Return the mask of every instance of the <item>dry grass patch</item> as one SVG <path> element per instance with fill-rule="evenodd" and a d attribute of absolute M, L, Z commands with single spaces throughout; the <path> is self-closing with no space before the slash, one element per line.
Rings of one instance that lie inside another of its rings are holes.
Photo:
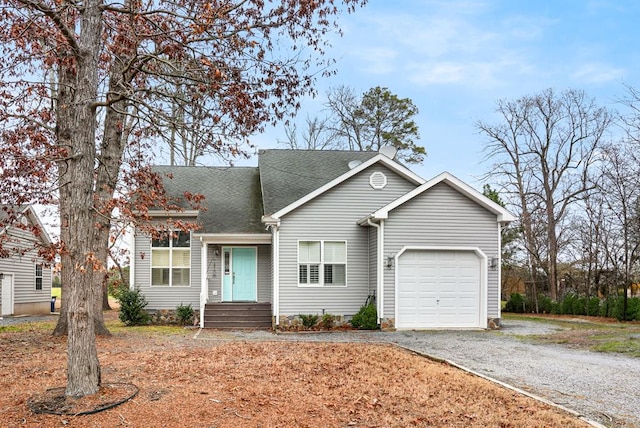
<path fill-rule="evenodd" d="M 516 315 L 510 314 L 504 318 L 511 319 L 528 319 L 561 327 L 561 331 L 542 335 L 524 336 L 523 338 L 537 342 L 559 344 L 574 348 L 585 349 L 601 352 L 619 353 L 632 357 L 640 358 L 640 322 L 621 322 L 610 318 L 563 315 Z"/>
<path fill-rule="evenodd" d="M 2 356 L 0 360 L 0 412 L 4 427 L 117 427 L 122 426 L 141 427 L 197 426 L 208 427 L 404 427 L 408 426 L 583 427 L 585 423 L 558 410 L 441 363 L 434 362 L 412 353 L 387 345 L 297 343 L 279 342 L 232 342 L 220 344 L 189 339 L 181 329 L 174 334 L 149 335 L 133 332 L 119 332 L 112 337 L 98 339 L 103 382 L 131 382 L 139 387 L 140 392 L 134 399 L 118 407 L 92 415 L 76 416 L 36 415 L 29 410 L 27 403 L 30 398 L 48 389 L 65 385 L 65 339 L 50 337 L 39 329 L 29 331 L 0 333 Z"/>

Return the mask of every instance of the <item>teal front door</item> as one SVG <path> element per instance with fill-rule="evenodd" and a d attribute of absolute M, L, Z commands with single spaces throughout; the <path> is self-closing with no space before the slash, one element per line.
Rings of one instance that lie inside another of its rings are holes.
<path fill-rule="evenodd" d="M 223 261 L 222 265 L 223 273 L 223 301 L 232 302 L 236 301 L 251 302 L 257 301 L 257 253 L 256 248 L 240 247 L 223 247 Z"/>

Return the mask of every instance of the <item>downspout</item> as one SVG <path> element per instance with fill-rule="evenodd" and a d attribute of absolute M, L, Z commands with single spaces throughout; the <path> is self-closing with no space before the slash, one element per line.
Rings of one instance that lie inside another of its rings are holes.
<path fill-rule="evenodd" d="M 272 244 L 273 256 L 273 306 L 272 311 L 275 318 L 275 326 L 279 325 L 279 269 L 280 265 L 279 260 L 279 224 L 272 224 L 273 240 Z"/>
<path fill-rule="evenodd" d="M 502 272 L 501 265 L 502 267 L 502 225 L 499 221 L 498 226 L 498 238 L 497 271 L 498 269 L 497 276 L 498 301 L 497 304 L 498 308 L 497 312 L 499 321 L 501 318 L 501 310 L 502 284 L 501 280 Z M 487 287 L 488 290 L 488 284 Z"/>
<path fill-rule="evenodd" d="M 376 275 L 377 280 L 376 297 L 376 303 L 378 318 L 378 324 L 381 324 L 381 321 L 384 316 L 383 310 L 384 306 L 384 273 L 383 269 L 384 265 L 384 241 L 383 243 L 384 235 L 384 229 L 383 220 L 380 220 L 380 224 L 372 222 L 370 218 L 367 219 L 367 224 L 376 228 L 377 230 L 377 252 Z"/>
<path fill-rule="evenodd" d="M 135 237 L 136 231 L 134 226 L 134 229 L 130 236 L 130 240 L 129 249 L 133 249 L 133 253 L 130 258 L 129 284 L 129 289 L 134 291 L 135 287 L 135 262 L 137 251 L 135 245 Z"/>
<path fill-rule="evenodd" d="M 207 302 L 208 298 L 208 291 L 207 268 L 208 248 L 208 244 L 203 241 L 203 237 L 200 237 L 201 247 L 201 281 L 200 304 L 200 328 L 204 328 L 205 312 L 205 306 Z"/>

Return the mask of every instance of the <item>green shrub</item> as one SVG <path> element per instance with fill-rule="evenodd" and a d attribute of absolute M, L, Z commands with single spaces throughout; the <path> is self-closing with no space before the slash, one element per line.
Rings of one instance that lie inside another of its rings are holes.
<path fill-rule="evenodd" d="M 599 298 L 594 296 L 589 299 L 587 305 L 587 315 L 592 316 L 599 316 L 600 314 L 600 300 Z"/>
<path fill-rule="evenodd" d="M 319 318 L 317 314 L 310 314 L 306 315 L 304 314 L 300 314 L 299 316 L 302 321 L 303 326 L 310 329 L 310 328 L 314 327 L 317 323 Z"/>
<path fill-rule="evenodd" d="M 194 311 L 190 304 L 185 306 L 181 303 L 176 309 L 176 315 L 181 325 L 192 324 L 194 316 Z"/>
<path fill-rule="evenodd" d="M 616 318 L 620 321 L 625 321 L 640 320 L 640 298 L 628 298 L 627 301 L 626 317 L 624 311 L 624 296 L 617 296 L 615 299 L 615 305 L 612 312 L 613 312 L 611 316 Z"/>
<path fill-rule="evenodd" d="M 636 297 L 628 299 L 628 301 L 627 318 L 630 320 L 634 320 L 639 321 L 640 319 L 640 298 Z"/>
<path fill-rule="evenodd" d="M 571 314 L 573 313 L 573 309 L 575 297 L 573 294 L 569 293 L 563 298 L 559 301 L 560 306 L 561 314 Z"/>
<path fill-rule="evenodd" d="M 148 305 L 145 298 L 138 288 L 134 289 L 121 289 L 118 294 L 117 298 L 120 304 L 119 318 L 126 326 L 139 325 L 147 325 L 150 321 L 150 317 L 144 308 Z"/>
<path fill-rule="evenodd" d="M 588 302 L 586 297 L 579 297 L 574 300 L 573 307 L 573 314 L 576 315 L 586 315 L 587 313 L 587 306 Z"/>
<path fill-rule="evenodd" d="M 333 328 L 335 320 L 335 317 L 332 315 L 327 313 L 322 316 L 321 323 L 324 329 L 325 329 L 329 330 Z"/>
<path fill-rule="evenodd" d="M 526 297 L 518 293 L 512 293 L 509 299 L 506 303 L 504 310 L 505 312 L 522 313 L 526 312 Z"/>
<path fill-rule="evenodd" d="M 368 330 L 373 330 L 378 328 L 377 315 L 377 311 L 375 303 L 370 303 L 367 305 L 363 305 L 358 312 L 352 318 L 351 323 L 354 328 Z"/>
<path fill-rule="evenodd" d="M 600 308 L 600 316 L 605 317 L 613 317 L 613 311 L 615 307 L 615 296 L 610 296 L 608 297 L 602 301 Z"/>
<path fill-rule="evenodd" d="M 108 274 L 107 280 L 108 294 L 113 297 L 117 298 L 118 294 L 123 290 L 127 290 L 129 288 L 128 283 L 128 276 L 126 279 L 122 277 L 120 271 L 114 268 L 111 268 Z M 125 267 L 122 272 L 126 275 L 129 271 L 129 267 Z"/>
<path fill-rule="evenodd" d="M 543 293 L 538 296 L 538 312 L 546 314 L 553 314 L 558 310 L 557 305 L 550 297 L 544 295 Z M 535 308 L 530 308 L 529 312 L 535 311 Z"/>

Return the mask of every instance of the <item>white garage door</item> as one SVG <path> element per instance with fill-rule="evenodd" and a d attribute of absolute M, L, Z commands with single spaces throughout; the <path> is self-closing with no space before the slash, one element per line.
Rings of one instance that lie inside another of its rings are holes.
<path fill-rule="evenodd" d="M 480 327 L 481 260 L 474 251 L 408 250 L 399 257 L 398 268 L 398 293 L 396 323 L 397 328 L 450 328 Z"/>

